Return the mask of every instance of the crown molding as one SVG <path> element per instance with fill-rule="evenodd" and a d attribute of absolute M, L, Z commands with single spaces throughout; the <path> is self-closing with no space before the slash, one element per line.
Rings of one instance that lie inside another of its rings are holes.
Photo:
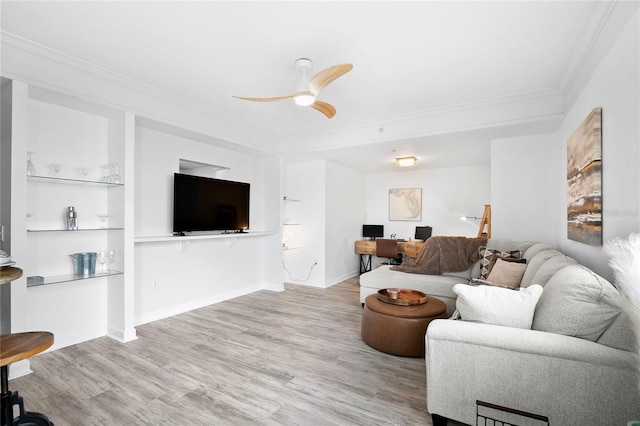
<path fill-rule="evenodd" d="M 440 134 L 511 125 L 519 123 L 550 122 L 562 117 L 573 93 L 579 90 L 584 81 L 598 64 L 608 45 L 619 31 L 620 22 L 639 6 L 635 2 L 603 1 L 594 3 L 594 10 L 565 63 L 555 87 L 534 92 L 447 106 L 400 115 L 382 117 L 317 134 L 300 133 L 277 138 L 266 129 L 253 129 L 238 119 L 189 99 L 106 69 L 0 29 L 0 46 L 5 57 L 5 52 L 12 53 L 18 65 L 6 70 L 3 59 L 3 74 L 29 83 L 91 99 L 95 102 L 136 113 L 157 122 L 165 122 L 177 128 L 182 127 L 222 142 L 227 147 L 237 145 L 248 150 L 254 149 L 272 154 L 313 151 Z M 32 70 L 46 68 L 44 75 Z M 46 73 L 47 81 L 41 79 Z M 265 141 L 270 141 L 265 149 Z"/>
<path fill-rule="evenodd" d="M 609 1 L 607 2 L 593 2 L 595 10 L 591 15 L 589 20 L 582 30 L 580 37 L 577 38 L 564 65 L 556 85 L 559 91 L 565 94 L 569 91 L 579 74 L 583 72 L 588 57 L 592 54 L 594 45 L 601 36 L 618 2 L 616 1 Z"/>
<path fill-rule="evenodd" d="M 185 132 L 200 135 L 199 140 L 215 145 L 257 155 L 277 155 L 275 145 L 264 146 L 265 132 L 255 130 L 235 119 L 213 109 L 133 79 L 123 76 L 77 58 L 39 44 L 0 29 L 0 46 L 2 58 L 2 77 L 19 80 L 31 85 L 73 96 L 117 110 L 128 111 L 155 122 L 166 123 L 169 127 L 185 129 Z M 260 145 L 250 143 L 250 141 L 262 141 Z"/>
<path fill-rule="evenodd" d="M 12 50 L 22 55 L 34 58 L 80 75 L 109 82 L 136 91 L 166 98 L 189 107 L 203 110 L 211 114 L 220 114 L 220 112 L 203 106 L 183 97 L 179 96 L 143 82 L 136 80 L 67 54 L 0 29 L 0 44 L 3 48 Z"/>
<path fill-rule="evenodd" d="M 384 142 L 491 128 L 497 128 L 529 123 L 559 121 L 564 116 L 565 96 L 556 89 L 548 89 L 539 91 L 441 107 L 407 114 L 385 117 L 360 123 L 356 125 L 342 128 L 315 135 L 301 134 L 289 137 L 280 144 L 280 152 L 289 153 L 361 146 L 371 143 Z M 306 148 L 300 148 L 299 140 L 304 140 Z"/>

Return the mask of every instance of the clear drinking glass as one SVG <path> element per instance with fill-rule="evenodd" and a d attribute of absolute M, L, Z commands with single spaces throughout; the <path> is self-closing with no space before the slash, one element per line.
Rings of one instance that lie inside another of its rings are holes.
<path fill-rule="evenodd" d="M 87 180 L 87 177 L 90 171 L 90 168 L 86 167 L 80 167 L 79 169 L 78 167 L 78 171 L 81 175 L 84 180 Z"/>
<path fill-rule="evenodd" d="M 102 251 L 98 253 L 97 260 L 98 262 L 101 266 L 101 274 L 104 274 L 104 264 L 107 263 L 108 258 L 107 256 L 107 252 L 103 251 Z"/>
<path fill-rule="evenodd" d="M 108 221 L 109 215 L 103 214 L 99 215 L 97 215 L 100 224 L 100 228 L 104 229 L 108 228 Z"/>
<path fill-rule="evenodd" d="M 35 176 L 36 174 L 36 169 L 34 164 L 32 160 L 32 156 L 35 152 L 31 151 L 27 152 L 27 176 Z"/>
<path fill-rule="evenodd" d="M 115 250 L 109 249 L 111 250 L 107 250 L 106 255 L 107 256 L 108 268 L 109 271 L 112 271 L 113 265 L 115 263 L 117 256 L 117 254 Z"/>
<path fill-rule="evenodd" d="M 59 172 L 61 171 L 62 165 L 57 163 L 51 163 L 50 166 L 52 173 L 53 171 L 53 176 L 55 176 L 57 177 Z"/>

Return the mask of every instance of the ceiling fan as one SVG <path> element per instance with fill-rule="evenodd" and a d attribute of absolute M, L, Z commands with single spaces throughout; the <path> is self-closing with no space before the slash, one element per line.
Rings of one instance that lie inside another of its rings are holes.
<path fill-rule="evenodd" d="M 234 98 L 244 100 L 258 102 L 272 102 L 290 99 L 294 99 L 295 103 L 302 106 L 308 106 L 322 113 L 330 119 L 336 114 L 336 109 L 331 104 L 317 100 L 317 96 L 326 86 L 339 77 L 347 73 L 353 68 L 352 64 L 342 64 L 333 66 L 323 70 L 316 74 L 313 78 L 309 79 L 308 75 L 312 68 L 312 63 L 311 59 L 302 58 L 295 60 L 296 69 L 300 71 L 302 75 L 296 86 L 296 93 L 285 96 L 261 98 L 233 96 Z"/>

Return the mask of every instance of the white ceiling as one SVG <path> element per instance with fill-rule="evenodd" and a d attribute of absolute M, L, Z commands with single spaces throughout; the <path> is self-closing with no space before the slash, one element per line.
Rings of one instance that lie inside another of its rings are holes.
<path fill-rule="evenodd" d="M 394 156 L 416 155 L 421 168 L 489 163 L 489 139 L 552 130 L 559 120 L 558 110 L 540 113 L 540 99 L 556 102 L 566 94 L 613 6 L 614 2 L 574 1 L 470 1 L 376 2 L 354 1 L 315 2 L 129 1 L 1 1 L 2 37 L 17 37 L 66 56 L 101 74 L 126 79 L 130 84 L 162 92 L 206 112 L 214 120 L 235 125 L 233 139 L 259 149 L 283 153 L 294 158 L 325 158 L 366 171 L 395 171 Z M 353 63 L 353 70 L 328 86 L 318 98 L 334 105 L 338 114 L 331 120 L 313 109 L 296 106 L 292 101 L 258 104 L 235 99 L 231 96 L 279 96 L 293 93 L 298 76 L 293 62 L 302 56 L 314 60 L 314 73 L 338 63 Z M 497 119 L 482 115 L 490 108 L 513 112 L 515 118 Z"/>

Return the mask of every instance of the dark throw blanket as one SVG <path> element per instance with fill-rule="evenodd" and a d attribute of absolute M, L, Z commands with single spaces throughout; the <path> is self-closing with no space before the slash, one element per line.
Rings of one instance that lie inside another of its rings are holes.
<path fill-rule="evenodd" d="M 447 272 L 460 272 L 467 269 L 480 258 L 479 247 L 486 245 L 487 238 L 475 238 L 444 236 L 435 236 L 427 239 L 421 251 L 419 256 L 414 263 L 410 263 L 404 262 L 400 265 L 391 267 L 390 269 L 403 272 L 421 274 L 437 275 Z"/>

